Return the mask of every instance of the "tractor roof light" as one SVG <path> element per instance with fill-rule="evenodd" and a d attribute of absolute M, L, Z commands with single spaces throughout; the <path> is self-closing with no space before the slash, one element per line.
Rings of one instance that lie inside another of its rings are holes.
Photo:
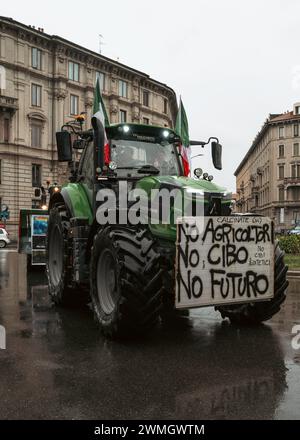
<path fill-rule="evenodd" d="M 165 138 L 168 138 L 170 134 L 171 133 L 167 130 L 165 130 L 162 132 L 162 136 Z"/>
<path fill-rule="evenodd" d="M 208 181 L 212 181 L 214 177 L 211 175 L 208 176 Z"/>

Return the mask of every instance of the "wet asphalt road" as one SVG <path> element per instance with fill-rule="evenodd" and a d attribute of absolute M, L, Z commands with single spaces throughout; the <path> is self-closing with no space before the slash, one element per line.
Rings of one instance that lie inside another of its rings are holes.
<path fill-rule="evenodd" d="M 99 332 L 88 308 L 65 310 L 56 308 L 49 302 L 45 278 L 42 272 L 36 272 L 27 276 L 24 257 L 13 251 L 0 250 L 0 324 L 5 326 L 7 334 L 7 349 L 0 351 L 0 419 L 283 419 L 300 419 L 300 350 L 294 350 L 291 345 L 291 334 L 292 326 L 300 323 L 300 280 L 291 280 L 287 300 L 282 310 L 269 324 L 258 328 L 238 330 L 227 324 L 211 309 L 194 310 L 189 318 L 182 318 L 175 327 L 159 328 L 145 340 L 119 343 L 106 341 Z"/>

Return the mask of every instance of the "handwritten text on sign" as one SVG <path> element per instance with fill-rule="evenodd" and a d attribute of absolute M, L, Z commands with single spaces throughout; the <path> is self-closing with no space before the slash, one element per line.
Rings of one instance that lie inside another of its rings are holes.
<path fill-rule="evenodd" d="M 270 219 L 262 217 L 231 216 L 233 217 L 208 217 L 198 222 L 196 217 L 185 217 L 179 220 L 177 226 L 176 284 L 176 308 L 183 308 L 234 303 L 249 302 L 271 299 L 274 294 L 274 237 L 273 224 Z"/>

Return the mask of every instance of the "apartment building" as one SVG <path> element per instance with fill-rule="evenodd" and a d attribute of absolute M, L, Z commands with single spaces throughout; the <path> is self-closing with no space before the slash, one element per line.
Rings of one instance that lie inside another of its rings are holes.
<path fill-rule="evenodd" d="M 300 222 L 300 102 L 293 105 L 293 110 L 280 114 L 270 114 L 257 135 L 249 150 L 235 171 L 237 190 L 236 210 L 243 213 L 250 212 L 258 213 L 273 218 L 277 232 L 285 231 L 291 228 L 295 223 Z"/>

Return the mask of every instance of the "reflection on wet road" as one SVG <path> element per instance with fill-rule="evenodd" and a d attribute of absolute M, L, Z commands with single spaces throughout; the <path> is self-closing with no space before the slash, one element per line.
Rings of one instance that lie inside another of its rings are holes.
<path fill-rule="evenodd" d="M 259 328 L 238 330 L 221 321 L 220 316 L 211 309 L 192 311 L 190 318 L 182 318 L 175 327 L 159 328 L 147 339 L 121 343 L 106 341 L 97 328 L 88 309 L 58 309 L 51 305 L 48 296 L 45 278 L 42 271 L 26 275 L 25 259 L 14 252 L 0 251 L 0 324 L 5 326 L 7 334 L 7 350 L 0 350 L 0 418 L 101 419 L 151 418 L 166 419 L 245 419 L 300 418 L 300 350 L 293 350 L 291 344 L 293 325 L 300 324 L 300 289 L 298 280 L 291 280 L 288 298 L 282 311 L 268 324 Z"/>

